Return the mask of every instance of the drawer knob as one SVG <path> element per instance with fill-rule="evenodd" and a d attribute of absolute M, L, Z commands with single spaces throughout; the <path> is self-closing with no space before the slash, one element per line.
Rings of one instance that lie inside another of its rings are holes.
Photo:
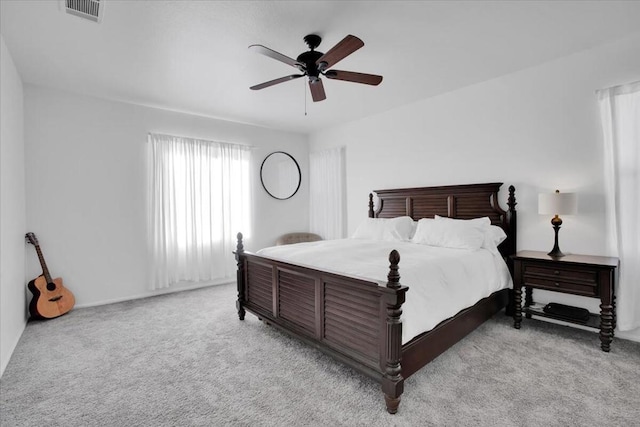
<path fill-rule="evenodd" d="M 557 282 L 554 283 L 556 287 L 560 287 L 560 284 Z"/>
<path fill-rule="evenodd" d="M 555 275 L 559 275 L 561 273 L 557 270 L 555 270 L 554 273 Z"/>

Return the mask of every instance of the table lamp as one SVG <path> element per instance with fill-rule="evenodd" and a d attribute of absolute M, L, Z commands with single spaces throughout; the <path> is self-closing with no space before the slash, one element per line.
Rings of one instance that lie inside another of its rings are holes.
<path fill-rule="evenodd" d="M 557 189 L 555 193 L 547 194 L 548 193 L 539 194 L 538 201 L 539 214 L 550 214 L 555 216 L 551 220 L 555 233 L 555 238 L 553 250 L 547 254 L 552 257 L 563 257 L 564 255 L 561 251 L 558 244 L 558 232 L 563 222 L 559 215 L 572 215 L 577 213 L 577 195 L 574 193 L 561 193 Z"/>

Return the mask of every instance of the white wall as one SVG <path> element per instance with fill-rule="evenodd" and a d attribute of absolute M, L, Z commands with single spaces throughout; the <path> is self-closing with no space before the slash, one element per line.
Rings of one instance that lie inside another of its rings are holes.
<path fill-rule="evenodd" d="M 350 234 L 367 214 L 367 194 L 373 189 L 487 182 L 505 182 L 500 198 L 506 208 L 506 189 L 510 184 L 516 187 L 518 218 L 518 248 L 549 251 L 553 245 L 553 232 L 548 217 L 537 215 L 537 196 L 539 192 L 574 191 L 579 194 L 579 215 L 565 217 L 560 236 L 560 248 L 566 252 L 605 255 L 605 219 L 601 129 L 595 90 L 640 79 L 640 34 L 633 37 L 445 94 L 311 135 L 310 150 L 314 151 L 338 145 L 346 145 L 347 161 L 348 225 Z M 580 304 L 599 313 L 598 300 L 537 292 L 540 302 L 555 301 Z M 640 340 L 640 330 L 633 335 Z"/>
<path fill-rule="evenodd" d="M 277 131 L 236 123 L 88 97 L 25 84 L 25 133 L 27 176 L 27 225 L 38 237 L 52 275 L 63 277 L 66 286 L 75 294 L 78 306 L 93 305 L 154 294 L 148 288 L 145 202 L 146 191 L 145 151 L 148 131 L 220 141 L 248 144 L 257 147 L 253 152 L 254 216 L 253 235 L 244 245 L 250 251 L 272 244 L 281 233 L 308 230 L 308 141 L 305 135 Z M 261 187 L 259 176 L 260 164 L 267 154 L 277 150 L 289 152 L 298 160 L 304 176 L 300 191 L 291 199 L 284 201 L 276 200 L 267 195 Z M 27 258 L 28 277 L 39 274 L 39 266 L 35 256 Z"/>
<path fill-rule="evenodd" d="M 13 351 L 25 327 L 27 318 L 26 302 L 25 253 L 25 184 L 24 141 L 23 84 L 2 36 L 0 36 L 0 207 L 0 377 L 4 371 Z"/>

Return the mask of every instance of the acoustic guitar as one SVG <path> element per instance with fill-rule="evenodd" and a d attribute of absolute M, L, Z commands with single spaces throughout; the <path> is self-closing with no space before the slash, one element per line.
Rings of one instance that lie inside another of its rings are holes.
<path fill-rule="evenodd" d="M 29 306 L 30 313 L 33 318 L 44 319 L 49 319 L 57 317 L 67 313 L 72 309 L 75 303 L 75 299 L 72 293 L 64 286 L 61 278 L 52 279 L 45 261 L 37 239 L 34 233 L 28 232 L 25 237 L 27 241 L 35 246 L 37 253 L 43 272 L 44 273 L 28 283 L 28 289 L 32 292 L 33 296 Z"/>

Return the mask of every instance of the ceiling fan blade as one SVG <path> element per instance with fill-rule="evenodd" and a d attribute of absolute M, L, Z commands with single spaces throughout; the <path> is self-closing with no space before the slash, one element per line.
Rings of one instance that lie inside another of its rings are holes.
<path fill-rule="evenodd" d="M 310 80 L 309 85 L 311 92 L 313 101 L 318 102 L 326 99 L 326 96 L 323 85 L 322 80 L 319 79 L 315 80 Z"/>
<path fill-rule="evenodd" d="M 348 71 L 334 70 L 329 70 L 324 74 L 327 78 L 352 82 L 371 85 L 378 85 L 383 81 L 383 77 L 379 75 L 368 74 Z"/>
<path fill-rule="evenodd" d="M 261 45 L 255 44 L 257 45 L 250 45 L 249 49 L 261 54 L 272 58 L 297 68 L 303 67 L 303 69 L 305 65 L 287 56 L 266 47 Z"/>
<path fill-rule="evenodd" d="M 269 81 L 250 87 L 251 90 L 258 90 L 291 80 L 299 78 L 304 76 L 304 74 L 294 74 Z"/>
<path fill-rule="evenodd" d="M 358 37 L 351 35 L 347 35 L 344 39 L 337 44 L 315 62 L 320 66 L 323 61 L 327 65 L 319 67 L 324 70 L 327 69 L 365 45 Z"/>

